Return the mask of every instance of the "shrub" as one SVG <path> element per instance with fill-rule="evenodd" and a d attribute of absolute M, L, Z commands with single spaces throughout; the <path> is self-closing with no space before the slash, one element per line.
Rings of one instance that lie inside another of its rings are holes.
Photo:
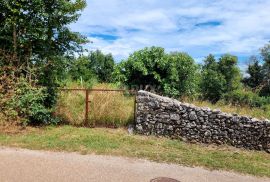
<path fill-rule="evenodd" d="M 27 125 L 28 124 L 45 124 L 54 123 L 58 121 L 52 117 L 52 109 L 47 109 L 44 105 L 44 101 L 47 95 L 46 94 L 46 90 L 43 88 L 37 88 L 33 87 L 27 82 L 23 79 L 20 79 L 20 80 L 15 90 L 14 96 L 13 96 L 7 104 L 8 108 L 12 111 L 10 115 L 10 116 L 14 117 L 18 117 L 21 122 Z"/>
<path fill-rule="evenodd" d="M 264 106 L 268 104 L 270 104 L 270 97 L 260 97 L 258 94 L 251 91 L 243 90 L 236 90 L 234 91 L 224 95 L 224 99 L 227 103 L 231 103 L 235 105 L 247 105 L 251 107 L 260 107 Z"/>
<path fill-rule="evenodd" d="M 202 73 L 202 78 L 200 88 L 201 86 L 201 92 L 204 100 L 205 99 L 206 99 L 212 102 L 216 102 L 221 99 L 223 92 L 224 94 L 226 82 L 223 75 L 214 70 L 204 70 Z"/>

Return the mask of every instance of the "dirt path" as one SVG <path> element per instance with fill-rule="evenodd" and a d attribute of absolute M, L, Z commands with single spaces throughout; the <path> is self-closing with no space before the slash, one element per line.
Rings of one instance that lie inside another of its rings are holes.
<path fill-rule="evenodd" d="M 270 179 L 264 178 L 259 178 L 221 171 L 211 171 L 200 168 L 196 168 L 184 167 L 176 165 L 167 164 L 163 164 L 141 160 L 119 157 L 90 155 L 82 155 L 74 153 L 47 152 L 43 151 L 35 151 L 22 149 L 4 148 L 0 148 L 0 182 L 29 182 L 34 181 L 45 182 L 87 182 L 93 181 L 94 182 L 147 182 L 156 177 L 169 177 L 177 179 L 183 182 L 238 182 L 242 181 L 247 182 L 269 182 Z"/>

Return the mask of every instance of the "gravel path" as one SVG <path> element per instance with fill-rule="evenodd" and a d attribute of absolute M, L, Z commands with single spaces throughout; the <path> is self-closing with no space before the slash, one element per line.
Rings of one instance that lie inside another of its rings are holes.
<path fill-rule="evenodd" d="M 75 153 L 51 152 L 26 150 L 24 149 L 4 148 L 0 148 L 0 181 L 3 182 L 46 182 L 96 182 L 148 182 L 152 179 L 158 177 L 168 177 L 176 179 L 182 182 L 265 182 L 270 182 L 270 178 L 258 178 L 251 176 L 246 176 L 230 172 L 216 171 L 211 171 L 201 168 L 192 168 L 169 164 L 151 162 L 144 160 L 133 159 L 121 157 L 104 156 L 96 155 L 82 155 Z"/>

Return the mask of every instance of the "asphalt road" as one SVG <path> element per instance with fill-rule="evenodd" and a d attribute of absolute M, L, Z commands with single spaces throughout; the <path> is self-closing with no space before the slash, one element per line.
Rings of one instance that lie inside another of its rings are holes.
<path fill-rule="evenodd" d="M 176 179 L 182 182 L 265 182 L 270 182 L 270 178 L 258 178 L 251 176 L 247 176 L 229 172 L 219 171 L 211 171 L 201 168 L 192 168 L 169 164 L 151 162 L 144 160 L 133 159 L 121 157 L 104 156 L 94 155 L 82 155 L 75 153 L 49 152 L 41 151 L 35 151 L 22 149 L 6 148 L 0 148 L 0 181 L 5 182 L 84 182 L 148 182 L 152 179 L 158 177 L 168 177 Z"/>

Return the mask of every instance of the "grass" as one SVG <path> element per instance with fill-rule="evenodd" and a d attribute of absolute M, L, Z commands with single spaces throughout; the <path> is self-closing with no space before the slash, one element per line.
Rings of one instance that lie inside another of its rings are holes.
<path fill-rule="evenodd" d="M 100 126 L 113 127 L 126 126 L 133 121 L 134 115 L 134 96 L 125 93 L 119 92 L 98 92 L 94 91 L 89 93 L 89 112 L 88 125 L 91 126 L 95 125 Z M 60 97 L 57 104 L 56 110 L 56 114 L 62 118 L 66 123 L 78 126 L 82 125 L 85 119 L 85 92 L 81 91 L 71 92 L 61 92 Z M 97 84 L 91 88 L 98 89 L 116 89 L 113 85 L 107 84 Z"/>
<path fill-rule="evenodd" d="M 126 126 L 133 121 L 134 115 L 134 97 L 120 92 L 91 92 L 89 98 L 90 102 L 89 107 L 89 111 L 88 126 L 96 126 L 117 127 Z M 71 125 L 80 126 L 84 123 L 85 117 L 85 94 L 83 91 L 79 92 L 61 92 L 60 97 L 57 104 L 56 111 L 56 115 L 60 116 L 66 123 Z M 270 119 L 270 115 L 269 108 L 264 109 L 260 108 L 251 108 L 247 106 L 239 106 L 227 105 L 221 102 L 214 104 L 207 101 L 192 100 L 188 99 L 179 99 L 182 101 L 190 103 L 200 107 L 208 107 L 214 109 L 219 109 L 224 112 L 231 113 L 236 113 L 240 115 L 255 117 L 259 119 L 263 119 L 267 118 Z M 117 86 L 108 83 L 98 84 L 97 83 L 90 87 L 97 89 L 117 89 Z M 76 83 L 72 82 L 68 84 L 68 88 L 78 88 L 82 87 Z"/>
<path fill-rule="evenodd" d="M 0 145 L 25 148 L 39 150 L 66 151 L 71 152 L 78 152 L 82 154 L 91 154 L 89 153 L 123 156 L 148 159 L 153 161 L 179 164 L 189 166 L 202 166 L 211 169 L 217 169 L 228 170 L 248 174 L 259 176 L 265 176 L 270 177 L 270 154 L 264 152 L 243 150 L 225 146 L 210 146 L 195 144 L 190 144 L 177 140 L 173 140 L 165 138 L 159 138 L 151 136 L 128 135 L 126 130 L 120 128 L 116 129 L 94 128 L 95 129 L 84 128 L 80 128 L 69 126 L 61 126 L 59 127 L 47 127 L 39 129 L 35 128 L 29 128 L 22 132 L 15 134 L 0 133 Z"/>
<path fill-rule="evenodd" d="M 223 112 L 230 113 L 236 113 L 240 115 L 249 116 L 254 117 L 260 119 L 270 119 L 270 112 L 269 110 L 270 108 L 264 108 L 266 109 L 260 108 L 252 108 L 248 106 L 237 106 L 225 104 L 221 102 L 217 102 L 216 104 L 212 104 L 211 102 L 205 101 L 195 100 L 183 99 L 185 100 L 181 100 L 181 101 L 194 104 L 195 105 L 199 107 L 208 107 L 212 109 L 219 109 Z"/>

